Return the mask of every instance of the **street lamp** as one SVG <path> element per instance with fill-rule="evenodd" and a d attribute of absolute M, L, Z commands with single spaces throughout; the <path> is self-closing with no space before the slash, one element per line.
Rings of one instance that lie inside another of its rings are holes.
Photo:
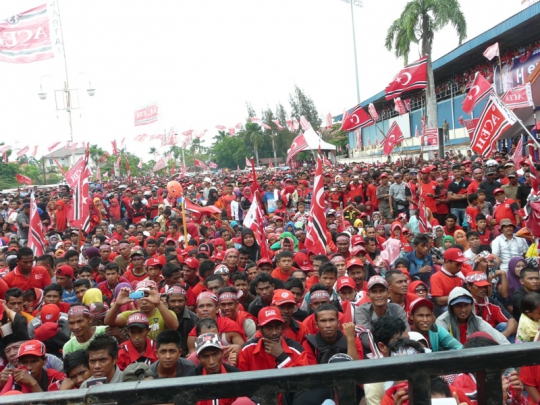
<path fill-rule="evenodd" d="M 350 3 L 351 11 L 352 30 L 353 38 L 354 57 L 355 65 L 356 88 L 357 96 L 357 101 L 360 105 L 360 94 L 359 83 L 358 68 L 357 53 L 356 40 L 355 31 L 354 10 L 354 6 L 361 7 L 362 5 L 361 0 L 341 0 L 347 3 Z"/>

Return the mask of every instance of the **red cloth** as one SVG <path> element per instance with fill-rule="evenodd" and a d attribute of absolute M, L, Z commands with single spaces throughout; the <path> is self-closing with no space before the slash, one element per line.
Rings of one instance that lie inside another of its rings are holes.
<path fill-rule="evenodd" d="M 31 270 L 30 274 L 28 278 L 21 274 L 17 265 L 14 270 L 7 274 L 4 278 L 4 280 L 10 288 L 17 287 L 25 291 L 31 288 L 39 288 L 43 290 L 45 287 L 51 284 L 51 280 L 50 276 L 48 272 L 44 267 L 40 266 L 34 266 Z"/>
<path fill-rule="evenodd" d="M 229 332 L 234 332 L 239 333 L 244 341 L 246 340 L 245 334 L 243 329 L 235 322 L 228 318 L 217 315 L 216 320 L 219 332 L 221 334 Z M 196 326 L 189 332 L 188 336 L 192 336 L 196 337 L 197 335 L 196 330 Z"/>
<path fill-rule="evenodd" d="M 263 339 L 256 339 L 243 346 L 239 356 L 238 368 L 243 371 L 252 371 L 274 369 L 279 368 L 277 369 L 309 365 L 307 358 L 307 354 L 305 351 L 301 352 L 294 348 L 289 347 L 283 338 L 281 340 L 282 347 L 284 352 L 287 356 L 282 362 L 278 364 L 276 359 L 265 351 L 263 343 Z"/>
<path fill-rule="evenodd" d="M 117 365 L 122 371 L 129 365 L 138 361 L 140 357 L 144 357 L 147 359 L 144 363 L 149 365 L 153 363 L 158 360 L 156 350 L 157 345 L 156 341 L 151 340 L 148 338 L 146 338 L 146 346 L 145 350 L 142 354 L 138 351 L 130 340 L 128 340 L 120 345 L 118 353 Z"/>
<path fill-rule="evenodd" d="M 60 232 L 64 232 L 66 228 L 67 224 L 67 220 L 68 212 L 65 202 L 61 199 L 60 199 L 56 202 L 55 221 L 55 226 L 57 231 Z"/>

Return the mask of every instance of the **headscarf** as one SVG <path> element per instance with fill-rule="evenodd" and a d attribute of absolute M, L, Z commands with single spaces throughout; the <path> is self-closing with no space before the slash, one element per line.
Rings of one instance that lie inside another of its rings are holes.
<path fill-rule="evenodd" d="M 103 296 L 101 291 L 97 288 L 91 288 L 86 291 L 83 296 L 82 301 L 84 304 L 88 306 L 93 303 L 98 302 L 103 302 Z"/>
<path fill-rule="evenodd" d="M 61 199 L 59 199 L 56 203 L 55 221 L 56 225 L 56 230 L 59 232 L 64 232 L 66 228 L 67 224 L 67 216 L 68 214 L 65 202 Z"/>
<path fill-rule="evenodd" d="M 241 236 L 242 242 L 242 247 L 248 251 L 249 256 L 249 260 L 254 261 L 252 262 L 257 262 L 259 258 L 259 246 L 257 242 L 257 240 L 254 233 L 251 229 L 247 228 L 245 228 L 242 232 Z M 246 246 L 244 241 L 244 237 L 248 235 L 252 236 L 254 240 L 254 244 L 250 247 Z"/>
<path fill-rule="evenodd" d="M 225 250 L 226 252 L 227 247 L 225 242 L 223 238 L 219 237 L 220 238 L 215 238 L 213 241 L 214 248 L 215 248 L 218 246 L 222 246 L 224 252 Z M 214 249 L 216 250 L 218 249 Z"/>
<path fill-rule="evenodd" d="M 206 205 L 208 206 L 213 205 L 216 203 L 219 198 L 218 195 L 217 190 L 213 188 L 212 187 L 209 191 L 209 195 L 208 200 Z"/>
<path fill-rule="evenodd" d="M 91 259 L 95 257 L 99 257 L 100 256 L 100 252 L 98 248 L 93 247 L 89 247 L 84 251 L 84 255 L 89 259 Z"/>
<path fill-rule="evenodd" d="M 446 249 L 445 241 L 449 240 L 453 243 L 451 244 L 454 245 L 454 238 L 451 236 L 448 235 L 443 237 L 442 248 L 444 252 Z"/>
<path fill-rule="evenodd" d="M 245 187 L 243 191 L 243 197 L 249 201 L 250 202 L 254 201 L 253 200 L 253 193 L 251 191 L 250 187 Z M 246 192 L 247 190 L 249 193 L 248 195 Z"/>
<path fill-rule="evenodd" d="M 441 228 L 443 231 L 443 235 L 444 233 L 444 228 L 440 225 L 437 225 L 433 226 L 433 228 L 432 233 L 434 238 L 436 238 L 436 233 L 439 228 Z"/>
<path fill-rule="evenodd" d="M 429 288 L 426 283 L 420 280 L 416 280 L 416 281 L 411 282 L 408 287 L 408 293 L 415 294 L 416 296 L 416 292 L 415 291 L 418 286 L 421 285 L 425 286 L 429 293 Z"/>
<path fill-rule="evenodd" d="M 525 258 L 519 257 L 512 257 L 509 262 L 508 267 L 507 276 L 509 288 L 509 298 L 512 298 L 515 291 L 521 288 L 521 284 L 519 278 L 515 273 L 515 269 L 517 265 L 520 261 L 526 262 Z"/>
<path fill-rule="evenodd" d="M 99 216 L 100 222 L 103 218 L 101 212 L 102 204 L 101 199 L 97 197 L 96 196 L 93 200 L 94 206 L 96 207 L 99 214 Z"/>
<path fill-rule="evenodd" d="M 469 248 L 469 244 L 466 237 L 466 232 L 462 230 L 456 230 L 454 233 L 454 242 L 455 244 L 456 237 L 457 235 L 461 235 L 465 241 L 462 243 L 459 244 L 463 247 L 463 251 L 467 251 Z"/>
<path fill-rule="evenodd" d="M 110 214 L 112 218 L 116 220 L 120 220 L 121 216 L 121 208 L 119 203 L 117 199 L 116 198 L 112 198 L 111 200 L 110 198 Z"/>

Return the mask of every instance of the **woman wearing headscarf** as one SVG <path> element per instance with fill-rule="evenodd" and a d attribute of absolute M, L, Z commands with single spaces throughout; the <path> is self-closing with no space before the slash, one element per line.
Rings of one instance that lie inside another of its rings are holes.
<path fill-rule="evenodd" d="M 469 248 L 469 244 L 467 240 L 466 233 L 465 231 L 461 230 L 456 230 L 454 233 L 454 244 L 462 246 L 463 250 L 463 252 L 467 251 Z"/>
<path fill-rule="evenodd" d="M 97 226 L 101 224 L 101 215 L 99 209 L 96 208 L 93 202 L 88 203 L 89 208 L 90 226 L 89 232 L 92 232 L 95 228 Z"/>
<path fill-rule="evenodd" d="M 242 240 L 242 247 L 246 249 L 248 253 L 249 260 L 256 263 L 259 259 L 260 253 L 260 248 L 257 242 L 254 232 L 250 228 L 245 228 L 242 232 L 241 236 Z"/>
<path fill-rule="evenodd" d="M 527 266 L 526 260 L 521 257 L 514 257 L 510 259 L 508 266 L 507 276 L 509 291 L 509 302 L 511 302 L 515 291 L 519 290 L 522 286 L 520 280 L 520 274 L 521 270 Z"/>
<path fill-rule="evenodd" d="M 442 244 L 442 249 L 445 251 L 449 248 L 454 245 L 454 238 L 451 236 L 444 236 Z"/>
<path fill-rule="evenodd" d="M 110 214 L 109 214 L 112 220 L 117 221 L 121 219 L 121 208 L 119 202 L 117 198 L 111 198 L 110 201 Z"/>
<path fill-rule="evenodd" d="M 133 197 L 133 202 L 131 205 L 131 217 L 134 225 L 141 222 L 141 220 L 146 219 L 147 210 L 145 205 L 143 204 L 142 203 L 141 199 L 138 195 Z"/>
<path fill-rule="evenodd" d="M 216 189 L 213 188 L 209 190 L 209 195 L 208 200 L 206 205 L 209 206 L 216 205 L 216 202 L 218 202 L 219 197 Z"/>
<path fill-rule="evenodd" d="M 250 207 L 253 200 L 253 195 L 250 188 L 249 187 L 245 187 L 243 191 L 243 195 L 240 201 L 240 206 L 243 211 L 246 212 L 248 211 Z"/>
<path fill-rule="evenodd" d="M 57 232 L 63 232 L 66 230 L 67 224 L 67 214 L 68 216 L 66 205 L 63 199 L 59 199 L 56 203 L 55 222 L 55 228 Z"/>

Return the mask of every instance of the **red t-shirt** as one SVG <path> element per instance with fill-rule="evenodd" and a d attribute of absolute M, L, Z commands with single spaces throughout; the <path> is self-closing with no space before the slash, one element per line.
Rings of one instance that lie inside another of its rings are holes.
<path fill-rule="evenodd" d="M 51 284 L 51 280 L 50 276 L 48 272 L 45 267 L 40 266 L 36 266 L 32 267 L 31 271 L 28 277 L 25 276 L 20 273 L 18 266 L 4 277 L 4 280 L 9 287 L 10 288 L 17 287 L 25 291 L 31 288 L 38 288 L 43 290 L 45 287 Z"/>
<path fill-rule="evenodd" d="M 456 287 L 462 287 L 463 281 L 462 279 L 456 276 L 455 277 L 451 277 L 445 274 L 441 270 L 432 275 L 430 280 L 431 286 L 431 295 L 434 297 L 441 297 L 448 296 L 452 290 Z"/>
<path fill-rule="evenodd" d="M 434 214 L 437 210 L 436 199 L 437 198 L 426 195 L 429 194 L 435 196 L 438 185 L 437 182 L 433 181 L 426 183 L 425 184 L 422 180 L 421 185 L 421 196 L 424 200 L 426 208 L 429 208 Z"/>
<path fill-rule="evenodd" d="M 272 271 L 271 276 L 274 278 L 280 279 L 281 281 L 285 282 L 289 279 L 291 274 L 293 270 L 291 270 L 291 273 L 287 273 L 289 274 L 283 272 L 280 267 L 278 267 Z"/>
<path fill-rule="evenodd" d="M 476 230 L 476 216 L 480 213 L 478 209 L 476 207 L 472 206 L 468 206 L 466 209 L 466 214 L 465 212 L 467 223 L 468 223 L 471 230 Z"/>

